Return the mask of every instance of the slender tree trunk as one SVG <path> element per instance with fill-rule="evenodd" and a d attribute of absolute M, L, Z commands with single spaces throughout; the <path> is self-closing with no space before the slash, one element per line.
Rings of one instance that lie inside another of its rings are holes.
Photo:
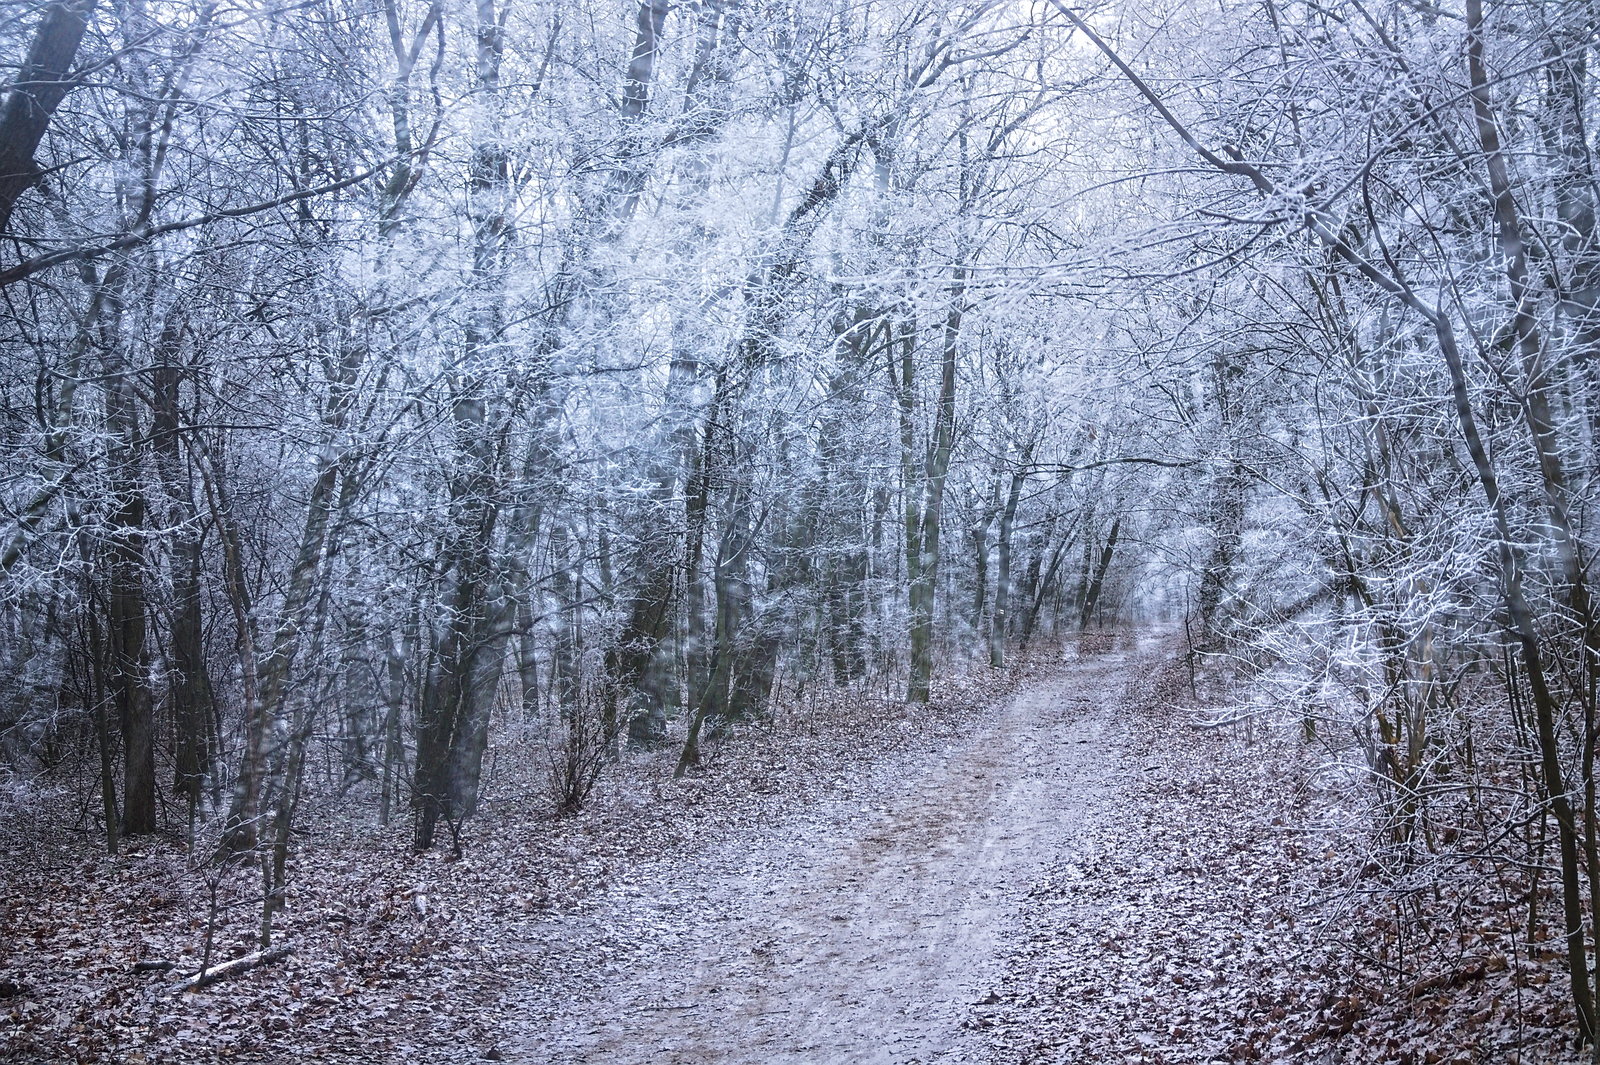
<path fill-rule="evenodd" d="M 1223 609 L 1234 578 L 1234 571 L 1243 542 L 1243 522 L 1246 488 L 1245 476 L 1237 463 L 1230 461 L 1212 490 L 1209 519 L 1212 545 L 1202 569 L 1197 597 L 1197 644 L 1201 650 L 1216 648 L 1227 635 Z"/>
<path fill-rule="evenodd" d="M 107 542 L 108 602 L 107 632 L 113 666 L 110 675 L 123 741 L 123 834 L 132 836 L 155 831 L 157 819 L 154 700 L 150 682 L 151 656 L 147 641 L 148 626 L 145 575 L 146 500 L 144 495 L 143 434 L 133 368 L 128 363 L 115 325 L 103 347 L 108 473 L 112 499 Z M 126 272 L 116 266 L 102 283 L 120 308 L 113 321 L 121 321 L 120 300 Z"/>
<path fill-rule="evenodd" d="M 1069 551 L 1076 543 L 1082 532 L 1082 520 L 1074 520 L 1052 552 L 1048 547 L 1055 533 L 1058 517 L 1053 514 L 1040 537 L 1038 549 L 1030 561 L 1029 576 L 1025 586 L 1028 594 L 1021 630 L 1021 645 L 1026 647 L 1038 630 L 1039 619 L 1043 616 L 1045 604 L 1051 594 L 1060 584 L 1060 571 Z M 1043 560 L 1048 552 L 1048 564 Z"/>
<path fill-rule="evenodd" d="M 114 743 L 109 717 L 110 698 L 104 682 L 104 667 L 107 657 L 97 610 L 86 611 L 85 622 L 88 663 L 85 673 L 85 690 L 91 704 L 99 755 L 102 810 L 105 821 L 107 854 L 118 854 L 120 818 L 117 806 L 114 760 Z"/>
<path fill-rule="evenodd" d="M 481 756 L 477 733 L 487 727 L 486 670 L 498 677 L 500 664 L 487 661 L 503 644 L 491 634 L 501 588 L 495 573 L 495 543 L 503 505 L 502 450 L 510 429 L 490 348 L 501 336 L 505 253 L 509 236 L 510 161 L 502 140 L 501 65 L 504 53 L 504 31 L 493 0 L 476 0 L 476 82 L 484 118 L 476 136 L 471 162 L 469 211 L 473 233 L 472 305 L 465 330 L 463 368 L 453 385 L 451 413 L 456 449 L 450 472 L 450 528 L 439 553 L 446 581 L 445 615 L 419 713 L 414 799 L 417 812 L 412 845 L 418 853 L 431 848 L 440 819 L 456 822 L 469 812 L 468 782 L 477 780 Z"/>
<path fill-rule="evenodd" d="M 343 335 L 344 353 L 334 368 L 322 417 L 324 438 L 309 490 L 300 538 L 278 610 L 270 643 L 263 649 L 255 634 L 254 603 L 245 574 L 243 542 L 225 483 L 226 473 L 215 468 L 209 471 L 213 516 L 224 541 L 226 582 L 238 626 L 241 654 L 264 655 L 246 670 L 246 742 L 229 809 L 222 845 L 224 853 L 238 854 L 256 847 L 260 830 L 270 815 L 267 791 L 275 741 L 285 730 L 283 720 L 294 664 L 308 635 L 316 637 L 323 615 L 319 585 L 335 528 L 334 515 L 354 499 L 354 487 L 347 482 L 349 457 L 338 445 L 349 418 L 356 384 L 368 352 L 361 338 Z"/>
<path fill-rule="evenodd" d="M 1113 519 L 1107 539 L 1100 552 L 1098 562 L 1086 587 L 1082 602 L 1078 626 L 1080 631 L 1087 630 L 1101 595 L 1105 579 L 1111 563 L 1120 532 L 1120 516 Z"/>
<path fill-rule="evenodd" d="M 1496 228 L 1510 289 L 1512 324 L 1524 371 L 1523 417 L 1529 429 L 1539 467 L 1553 545 L 1563 566 L 1568 606 L 1580 628 L 1586 661 L 1585 678 L 1594 678 L 1600 658 L 1600 632 L 1590 600 L 1580 544 L 1574 532 L 1567 481 L 1548 398 L 1551 383 L 1535 311 L 1535 301 L 1520 218 L 1491 100 L 1485 55 L 1482 0 L 1466 0 L 1467 52 L 1472 98 L 1481 148 L 1493 195 Z M 1532 612 L 1525 602 L 1521 561 L 1507 527 L 1501 533 L 1512 562 L 1506 577 L 1508 602 L 1523 645 L 1525 667 L 1534 696 L 1545 788 L 1557 823 L 1563 875 L 1563 908 L 1572 994 L 1582 1036 L 1594 1041 L 1596 1034 L 1595 1004 L 1589 976 L 1582 909 L 1582 875 L 1578 853 L 1581 836 L 1593 856 L 1595 811 L 1588 805 L 1576 810 L 1568 799 L 1555 723 L 1558 707 L 1554 692 L 1550 692 Z M 1593 700 L 1586 700 L 1585 744 L 1592 744 L 1596 728 Z"/>
<path fill-rule="evenodd" d="M 932 673 L 934 602 L 939 563 L 944 493 L 954 443 L 958 353 L 965 298 L 966 266 L 958 264 L 953 270 L 952 293 L 944 327 L 940 382 L 934 428 L 920 483 L 921 502 L 916 514 L 915 559 L 907 558 L 912 572 L 910 588 L 910 650 L 911 668 L 906 697 L 908 703 L 928 702 Z"/>
<path fill-rule="evenodd" d="M 213 727 L 215 713 L 204 645 L 203 591 L 204 561 L 199 515 L 183 465 L 179 436 L 181 425 L 179 389 L 182 375 L 175 363 L 177 356 L 176 323 L 169 323 L 164 332 L 158 363 L 151 371 L 152 416 L 151 445 L 167 498 L 167 526 L 171 531 L 170 583 L 172 590 L 169 655 L 172 671 L 170 697 L 173 713 L 175 760 L 174 790 L 186 798 L 192 811 L 201 800 L 206 782 L 211 776 L 219 740 Z"/>
<path fill-rule="evenodd" d="M 397 658 L 392 647 L 385 657 L 386 672 L 385 709 L 381 733 L 382 746 L 380 767 L 379 824 L 386 827 L 390 821 L 394 788 L 394 776 L 404 696 L 404 663 Z"/>
<path fill-rule="evenodd" d="M 1028 475 L 1024 469 L 1013 472 L 1001 517 L 996 546 L 996 570 L 993 611 L 988 634 L 989 653 L 991 668 L 1004 668 L 1012 580 L 1011 575 L 1014 525 L 1023 489 Z M 1024 465 L 1029 456 L 1024 454 Z"/>
<path fill-rule="evenodd" d="M 703 533 L 708 494 L 694 488 L 701 389 L 701 354 L 709 340 L 704 323 L 713 301 L 703 298 L 673 318 L 673 349 L 658 445 L 660 457 L 653 472 L 653 505 L 666 515 L 684 485 L 681 521 L 665 520 L 640 545 L 639 572 L 628 621 L 616 644 L 614 681 L 631 743 L 648 747 L 666 739 L 666 717 L 677 687 L 671 646 L 685 648 L 691 690 L 704 681 L 699 670 L 705 659 L 697 620 L 688 620 L 689 631 L 672 638 L 680 614 L 692 618 L 699 605 L 684 600 L 697 594 L 699 545 L 688 542 Z M 676 144 L 709 144 L 733 114 L 727 98 L 736 41 L 738 3 L 727 0 L 701 0 L 696 21 L 694 55 L 685 88 L 679 120 L 669 139 Z M 679 166 L 675 192 L 694 220 L 674 250 L 687 261 L 714 239 L 700 214 L 712 188 L 714 154 L 708 148 L 688 155 Z M 655 68 L 640 61 L 641 50 L 657 41 L 665 5 L 641 2 L 636 30 L 635 56 L 627 83 L 638 99 L 624 98 L 621 119 L 632 130 L 643 116 Z M 630 221 L 652 162 L 638 144 L 629 149 L 626 181 L 613 199 L 614 231 Z M 717 386 L 726 397 L 725 380 Z"/>

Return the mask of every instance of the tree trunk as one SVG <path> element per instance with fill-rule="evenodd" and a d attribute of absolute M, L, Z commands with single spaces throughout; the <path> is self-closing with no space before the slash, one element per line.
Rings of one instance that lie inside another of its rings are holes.
<path fill-rule="evenodd" d="M 94 723 L 99 759 L 102 810 L 105 821 L 107 853 L 115 856 L 118 852 L 120 837 L 120 817 L 118 812 L 115 785 L 114 744 L 109 717 L 109 698 L 104 681 L 107 656 L 97 611 L 92 607 L 85 614 L 87 657 L 84 682 L 85 695 L 89 702 Z"/>
<path fill-rule="evenodd" d="M 944 326 L 940 382 L 934 427 L 919 486 L 907 486 L 908 493 L 920 489 L 921 501 L 914 516 L 916 558 L 907 557 L 910 574 L 910 651 L 911 667 L 906 696 L 907 703 L 927 703 L 931 684 L 935 593 L 940 558 L 940 540 L 944 493 L 954 443 L 958 353 L 965 299 L 966 266 L 959 264 L 953 270 L 951 299 Z"/>
<path fill-rule="evenodd" d="M 1082 602 L 1078 630 L 1083 631 L 1088 628 L 1101 595 L 1105 579 L 1111 563 L 1120 531 L 1120 516 L 1113 520 L 1107 539 L 1100 553 L 1098 562 L 1086 587 Z"/>
<path fill-rule="evenodd" d="M 123 739 L 123 834 L 138 835 L 155 831 L 157 818 L 154 701 L 150 683 L 151 658 L 147 640 L 148 625 L 145 586 L 145 544 L 146 504 L 143 488 L 143 439 L 133 369 L 127 362 L 116 329 L 112 330 L 103 351 L 108 478 L 112 498 L 106 545 L 108 581 L 107 627 L 112 663 L 110 679 Z M 110 271 L 102 285 L 113 301 L 120 301 L 125 274 L 119 266 Z"/>
<path fill-rule="evenodd" d="M 1202 570 L 1196 605 L 1198 617 L 1197 647 L 1202 650 L 1215 649 L 1226 636 L 1223 607 L 1234 576 L 1234 569 L 1242 544 L 1246 483 L 1243 470 L 1231 460 L 1213 488 L 1210 509 L 1212 546 Z"/>
<path fill-rule="evenodd" d="M 996 570 L 993 611 L 988 634 L 989 653 L 991 668 L 1004 668 L 1011 587 L 1012 543 L 1015 519 L 1024 485 L 1028 475 L 1025 469 L 1020 469 L 1012 474 L 1005 504 L 1002 511 L 996 546 Z M 1029 458 L 1024 454 L 1024 465 Z"/>
<path fill-rule="evenodd" d="M 201 799 L 206 781 L 210 778 L 218 745 L 211 685 L 203 642 L 204 624 L 202 609 L 204 563 L 199 515 L 183 465 L 180 444 L 180 371 L 176 364 L 176 323 L 165 329 L 157 363 L 150 374 L 153 411 L 151 434 L 152 448 L 167 498 L 167 526 L 171 532 L 170 584 L 172 589 L 169 658 L 172 670 L 170 697 L 173 713 L 176 792 L 186 798 L 192 811 Z"/>
<path fill-rule="evenodd" d="M 1600 632 L 1589 596 L 1585 567 L 1574 530 L 1568 489 L 1548 396 L 1551 383 L 1544 361 L 1544 346 L 1535 312 L 1535 295 L 1518 210 L 1490 96 L 1484 44 L 1482 0 L 1466 0 L 1467 55 L 1472 99 L 1480 145 L 1492 192 L 1497 236 L 1509 283 L 1513 329 L 1524 373 L 1524 397 L 1519 409 L 1530 433 L 1544 491 L 1550 538 L 1563 567 L 1567 605 L 1579 627 L 1585 660 L 1585 686 L 1591 687 L 1600 667 Z M 1508 610 L 1516 626 L 1534 702 L 1545 791 L 1557 823 L 1563 882 L 1563 901 L 1571 992 L 1582 1037 L 1594 1041 L 1597 1034 L 1595 1003 L 1589 978 L 1582 906 L 1582 871 L 1578 853 L 1580 834 L 1593 852 L 1595 810 L 1587 806 L 1575 810 L 1567 794 L 1555 721 L 1559 710 L 1554 692 L 1550 692 L 1533 614 L 1524 599 L 1523 564 L 1508 527 L 1502 529 L 1502 552 L 1510 561 L 1505 574 Z M 1586 698 L 1585 744 L 1593 745 L 1596 726 L 1593 698 Z"/>
<path fill-rule="evenodd" d="M 308 492 L 299 542 L 278 608 L 270 644 L 263 648 L 257 636 L 253 597 L 246 575 L 242 538 L 226 481 L 227 473 L 213 456 L 208 476 L 213 515 L 224 543 L 225 581 L 236 619 L 241 656 L 245 658 L 245 747 L 235 782 L 221 847 L 223 853 L 239 854 L 257 847 L 260 831 L 269 816 L 272 760 L 285 725 L 283 720 L 291 685 L 291 673 L 306 637 L 318 638 L 325 615 L 326 591 L 319 583 L 336 538 L 335 516 L 346 511 L 356 496 L 347 468 L 350 457 L 339 445 L 349 420 L 359 376 L 368 354 L 362 338 L 340 329 L 338 339 L 343 345 L 342 357 L 329 370 L 331 378 L 322 416 L 323 441 Z"/>
<path fill-rule="evenodd" d="M 44 176 L 34 158 L 55 111 L 75 84 L 69 74 L 97 0 L 56 0 L 45 7 L 26 58 L 0 109 L 0 236 L 9 231 L 11 218 L 21 196 Z"/>
<path fill-rule="evenodd" d="M 462 368 L 454 383 L 450 410 L 456 449 L 451 461 L 449 526 L 439 553 L 447 590 L 432 666 L 419 707 L 413 846 L 419 853 L 432 847 L 439 820 L 459 821 L 476 801 L 468 793 L 481 768 L 481 747 L 476 740 L 489 712 L 483 683 L 490 669 L 497 681 L 501 664 L 487 661 L 505 646 L 492 632 L 501 587 L 495 572 L 495 540 L 503 503 L 502 450 L 510 430 L 490 349 L 503 330 L 504 256 L 509 235 L 510 161 L 502 140 L 501 66 L 505 42 L 494 0 L 476 0 L 476 87 L 481 96 L 482 117 L 471 158 L 469 212 L 473 232 L 472 305 L 464 332 Z"/>
<path fill-rule="evenodd" d="M 386 826 L 390 820 L 394 799 L 398 789 L 396 771 L 402 755 L 401 718 L 404 710 L 407 685 L 406 667 L 412 656 L 415 644 L 412 623 L 407 621 L 404 633 L 391 639 L 385 655 L 386 678 L 385 693 L 385 712 L 382 736 L 382 756 L 379 823 Z"/>

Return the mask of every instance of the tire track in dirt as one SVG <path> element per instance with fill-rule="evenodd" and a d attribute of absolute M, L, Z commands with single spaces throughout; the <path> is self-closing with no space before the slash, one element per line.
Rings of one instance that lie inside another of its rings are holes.
<path fill-rule="evenodd" d="M 1106 814 L 1123 765 L 1122 732 L 1115 719 L 1137 653 L 1123 650 L 1069 659 L 1057 674 L 1034 681 L 955 746 L 884 766 L 858 795 L 817 805 L 755 839 L 731 840 L 702 853 L 644 867 L 585 914 L 552 918 L 542 942 L 530 945 L 550 957 L 549 977 L 523 1006 L 529 1027 L 507 1059 L 534 1065 L 706 1065 L 802 1062 L 919 1065 L 979 1061 L 985 1002 L 999 977 L 998 956 L 1021 896 L 1054 855 Z"/>

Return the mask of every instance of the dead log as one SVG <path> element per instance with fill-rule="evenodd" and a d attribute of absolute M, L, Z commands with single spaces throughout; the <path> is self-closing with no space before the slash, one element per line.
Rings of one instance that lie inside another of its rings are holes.
<path fill-rule="evenodd" d="M 292 953 L 291 947 L 283 946 L 264 951 L 260 951 L 216 965 L 188 977 L 180 982 L 176 988 L 178 992 L 197 990 L 264 965 L 281 961 Z"/>

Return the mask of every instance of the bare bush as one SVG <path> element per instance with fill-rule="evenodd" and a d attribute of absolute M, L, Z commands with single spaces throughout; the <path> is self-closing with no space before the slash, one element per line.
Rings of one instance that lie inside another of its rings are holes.
<path fill-rule="evenodd" d="M 559 815 L 575 813 L 587 804 L 610 757 L 610 753 L 598 707 L 592 698 L 584 698 L 562 715 L 560 722 L 551 730 L 547 742 L 548 784 L 552 800 Z"/>

